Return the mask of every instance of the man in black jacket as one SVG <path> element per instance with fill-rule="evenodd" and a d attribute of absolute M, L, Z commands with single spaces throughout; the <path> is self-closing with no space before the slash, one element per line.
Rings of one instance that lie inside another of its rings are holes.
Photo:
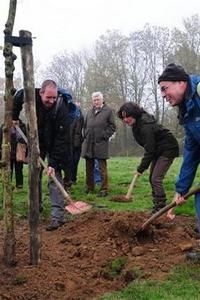
<path fill-rule="evenodd" d="M 36 89 L 36 111 L 38 127 L 38 131 L 40 152 L 40 156 L 44 159 L 47 154 L 48 161 L 48 170 L 47 172 L 49 176 L 55 172 L 56 177 L 62 184 L 62 170 L 66 171 L 70 161 L 70 124 L 73 119 L 73 115 L 76 109 L 75 105 L 64 100 L 60 94 L 56 83 L 52 80 L 47 80 L 42 83 L 41 89 Z M 55 230 L 64 224 L 64 201 L 63 197 L 59 192 L 50 176 L 49 184 L 49 188 L 52 211 L 51 212 L 51 222 L 47 229 L 49 231 Z M 13 118 L 14 124 L 18 119 L 23 103 L 23 90 L 19 90 L 14 97 L 13 110 Z M 40 197 L 39 201 L 41 206 L 41 181 L 40 184 Z"/>

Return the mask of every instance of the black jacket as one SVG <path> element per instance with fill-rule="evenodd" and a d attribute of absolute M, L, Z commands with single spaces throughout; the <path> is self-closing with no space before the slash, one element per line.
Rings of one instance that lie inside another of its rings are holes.
<path fill-rule="evenodd" d="M 136 121 L 136 125 L 132 127 L 133 135 L 138 144 L 144 148 L 144 155 L 139 166 L 138 165 L 137 171 L 142 174 L 149 166 L 152 161 L 162 156 L 173 159 L 179 155 L 179 148 L 178 143 L 176 139 L 168 129 L 157 123 L 154 117 L 146 112 L 143 112 L 140 118 Z"/>
<path fill-rule="evenodd" d="M 74 120 L 71 126 L 71 140 L 72 148 L 81 148 L 83 140 L 83 136 L 82 132 L 84 123 L 84 118 L 82 113 L 80 109 L 78 109 L 78 115 Z"/>
<path fill-rule="evenodd" d="M 70 122 L 72 121 L 70 117 L 70 106 L 60 96 L 54 106 L 48 109 L 43 105 L 41 98 L 39 94 L 39 89 L 35 89 L 36 105 L 36 110 L 38 130 L 39 141 L 40 153 L 47 153 L 49 162 L 49 165 L 55 168 L 59 168 L 66 169 L 71 158 L 70 155 Z M 17 120 L 22 109 L 23 103 L 23 90 L 19 90 L 16 94 L 14 98 L 13 109 L 13 120 Z"/>

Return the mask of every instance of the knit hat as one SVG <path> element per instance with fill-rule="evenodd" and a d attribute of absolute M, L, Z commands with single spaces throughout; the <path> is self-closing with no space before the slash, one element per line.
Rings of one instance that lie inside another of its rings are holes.
<path fill-rule="evenodd" d="M 159 76 L 158 81 L 159 84 L 162 81 L 170 81 L 174 82 L 179 81 L 188 81 L 189 79 L 189 75 L 187 74 L 182 66 L 171 63 L 172 64 L 168 64 L 166 68 L 164 69 L 163 73 Z"/>

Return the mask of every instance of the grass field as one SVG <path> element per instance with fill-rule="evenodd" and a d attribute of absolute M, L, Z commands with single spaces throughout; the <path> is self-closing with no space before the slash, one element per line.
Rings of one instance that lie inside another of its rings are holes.
<path fill-rule="evenodd" d="M 78 180 L 77 184 L 73 186 L 71 195 L 74 200 L 78 199 L 81 200 L 98 204 L 105 205 L 108 210 L 132 210 L 138 211 L 143 210 L 150 210 L 152 206 L 151 195 L 151 191 L 148 178 L 149 174 L 148 171 L 138 178 L 137 184 L 133 191 L 133 202 L 127 203 L 126 204 L 109 201 L 109 198 L 115 195 L 125 195 L 127 192 L 128 184 L 131 182 L 133 174 L 139 162 L 139 158 L 116 157 L 108 160 L 109 179 L 110 187 L 109 196 L 105 198 L 98 198 L 96 195 L 98 191 L 98 186 L 96 189 L 96 193 L 87 195 L 84 193 L 85 189 L 85 164 L 84 160 L 80 160 L 78 175 Z M 199 284 L 200 278 L 200 264 L 184 264 L 171 271 L 167 280 L 160 282 L 140 280 L 136 281 L 128 286 L 125 290 L 107 295 L 101 298 L 107 300 L 125 299 L 132 300 L 134 299 L 139 300 L 157 300 L 186 299 L 191 300 L 200 299 L 200 288 Z M 27 179 L 28 167 L 24 166 L 24 187 L 22 191 L 14 191 L 13 195 L 14 211 L 15 215 L 23 218 L 28 216 L 28 194 Z M 165 185 L 169 203 L 173 199 L 175 182 L 181 162 L 181 158 L 177 158 L 169 170 L 165 179 Z M 47 176 L 43 175 L 43 204 L 44 210 L 42 214 L 43 219 L 49 218 L 50 210 L 47 182 Z M 191 197 L 185 205 L 176 209 L 176 214 L 194 215 L 194 211 L 193 198 Z M 0 217 L 3 217 L 2 201 L 1 199 Z M 197 184 L 200 178 L 198 173 L 195 180 L 194 185 Z"/>

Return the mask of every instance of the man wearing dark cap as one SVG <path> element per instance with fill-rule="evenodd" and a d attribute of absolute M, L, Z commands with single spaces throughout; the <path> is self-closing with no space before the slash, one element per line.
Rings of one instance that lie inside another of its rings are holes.
<path fill-rule="evenodd" d="M 185 132 L 185 136 L 183 156 L 183 160 L 179 175 L 176 184 L 176 191 L 174 199 L 177 205 L 182 204 L 186 201 L 183 196 L 188 192 L 194 180 L 197 169 L 200 163 L 200 76 L 192 75 L 187 74 L 183 67 L 175 64 L 169 64 L 158 78 L 158 83 L 160 87 L 162 97 L 173 106 L 178 106 L 179 112 L 178 116 L 180 124 L 184 126 Z M 195 207 L 197 219 L 197 223 L 198 239 L 200 236 L 200 193 L 195 194 Z M 171 209 L 168 213 L 168 217 L 172 219 L 175 217 Z M 188 258 L 196 258 L 196 253 L 188 253 Z M 198 253 L 199 259 L 200 261 L 200 253 Z"/>

